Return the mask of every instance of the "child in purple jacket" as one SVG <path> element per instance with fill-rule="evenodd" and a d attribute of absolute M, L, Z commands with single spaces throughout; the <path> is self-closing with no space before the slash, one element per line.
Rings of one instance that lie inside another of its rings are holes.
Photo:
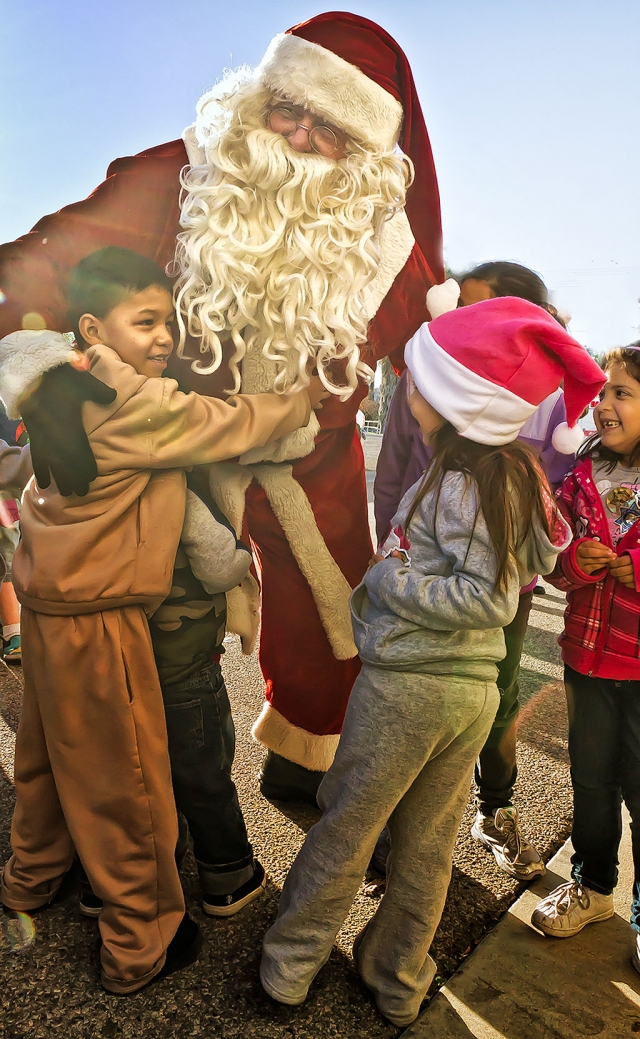
<path fill-rule="evenodd" d="M 498 666 L 499 707 L 493 727 L 479 756 L 475 772 L 477 813 L 471 835 L 490 850 L 501 868 L 516 879 L 526 881 L 546 872 L 541 857 L 520 830 L 518 813 L 512 802 L 517 773 L 516 746 L 520 661 L 536 580 L 526 588 L 522 589 L 518 611 L 514 619 L 504 630 L 507 653 Z M 404 494 L 430 465 L 432 450 L 424 444 L 419 426 L 410 411 L 407 396 L 407 375 L 405 371 L 398 383 L 389 410 L 378 462 L 374 487 L 375 515 L 378 543 L 382 544 L 390 531 L 390 523 Z M 512 262 L 489 262 L 476 267 L 461 279 L 458 287 L 453 279 L 430 290 L 427 303 L 433 318 L 446 310 L 501 296 L 516 296 L 541 306 L 557 318 L 557 312 L 549 302 L 546 286 L 532 270 Z M 552 443 L 554 430 L 566 417 L 563 392 L 559 389 L 546 398 L 523 427 L 518 438 L 538 450 L 551 486 L 558 486 L 573 462 L 573 454 L 560 453 Z M 388 848 L 384 834 L 374 856 L 374 865 L 380 867 Z"/>

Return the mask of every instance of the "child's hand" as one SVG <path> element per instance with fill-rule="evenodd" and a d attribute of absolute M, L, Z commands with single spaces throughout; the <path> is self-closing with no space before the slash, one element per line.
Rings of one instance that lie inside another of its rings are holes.
<path fill-rule="evenodd" d="M 615 553 L 598 541 L 589 539 L 582 542 L 576 549 L 576 560 L 580 568 L 585 574 L 590 575 L 596 571 L 608 566 L 612 561 L 617 559 Z"/>
<path fill-rule="evenodd" d="M 399 551 L 395 550 L 387 555 L 385 555 L 378 553 L 368 562 L 368 569 L 387 558 L 395 558 L 399 559 L 403 562 L 406 562 L 406 557 Z"/>
<path fill-rule="evenodd" d="M 320 410 L 322 407 L 321 401 L 330 396 L 329 392 L 317 375 L 311 375 L 310 382 L 307 391 L 311 402 L 311 406 L 314 411 Z"/>
<path fill-rule="evenodd" d="M 625 553 L 617 557 L 609 563 L 609 569 L 614 578 L 626 586 L 635 589 L 636 582 L 633 564 L 629 553 Z"/>

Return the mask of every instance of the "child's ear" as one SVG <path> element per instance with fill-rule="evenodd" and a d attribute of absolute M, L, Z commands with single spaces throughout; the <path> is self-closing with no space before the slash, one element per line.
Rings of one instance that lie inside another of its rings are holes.
<path fill-rule="evenodd" d="M 103 343 L 100 326 L 100 321 L 93 314 L 82 314 L 78 322 L 78 330 L 85 344 L 90 346 Z"/>

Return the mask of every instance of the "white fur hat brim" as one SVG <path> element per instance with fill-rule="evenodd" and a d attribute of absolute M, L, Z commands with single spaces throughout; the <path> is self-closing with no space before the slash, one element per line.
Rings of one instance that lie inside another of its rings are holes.
<path fill-rule="evenodd" d="M 47 371 L 62 364 L 76 360 L 78 355 L 65 336 L 60 333 L 45 330 L 22 330 L 11 333 L 0 340 L 0 396 L 10 419 L 17 419 L 21 417 L 20 402 L 27 392 L 34 387 L 38 379 Z"/>
<path fill-rule="evenodd" d="M 391 151 L 397 143 L 403 115 L 402 106 L 394 97 L 356 67 L 325 48 L 292 34 L 280 34 L 273 38 L 261 63 L 256 69 L 256 78 L 275 95 L 304 107 L 325 118 L 364 145 L 380 151 Z"/>

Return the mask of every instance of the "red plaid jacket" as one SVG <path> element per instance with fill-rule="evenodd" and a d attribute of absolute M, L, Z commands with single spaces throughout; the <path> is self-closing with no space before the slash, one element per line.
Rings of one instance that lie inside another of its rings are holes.
<path fill-rule="evenodd" d="M 605 511 L 593 479 L 591 459 L 583 459 L 577 463 L 573 471 L 567 475 L 557 493 L 558 507 L 573 529 L 574 539 L 570 545 L 559 557 L 553 573 L 547 579 L 556 587 L 567 593 L 568 605 L 565 615 L 565 630 L 559 639 L 564 662 L 581 674 L 619 680 L 640 680 L 640 521 L 636 522 L 614 548 Z M 576 547 L 586 539 L 597 539 L 620 555 L 628 553 L 633 563 L 636 582 L 635 590 L 626 586 L 612 577 L 609 571 L 599 571 L 589 576 L 580 569 L 576 560 Z"/>

